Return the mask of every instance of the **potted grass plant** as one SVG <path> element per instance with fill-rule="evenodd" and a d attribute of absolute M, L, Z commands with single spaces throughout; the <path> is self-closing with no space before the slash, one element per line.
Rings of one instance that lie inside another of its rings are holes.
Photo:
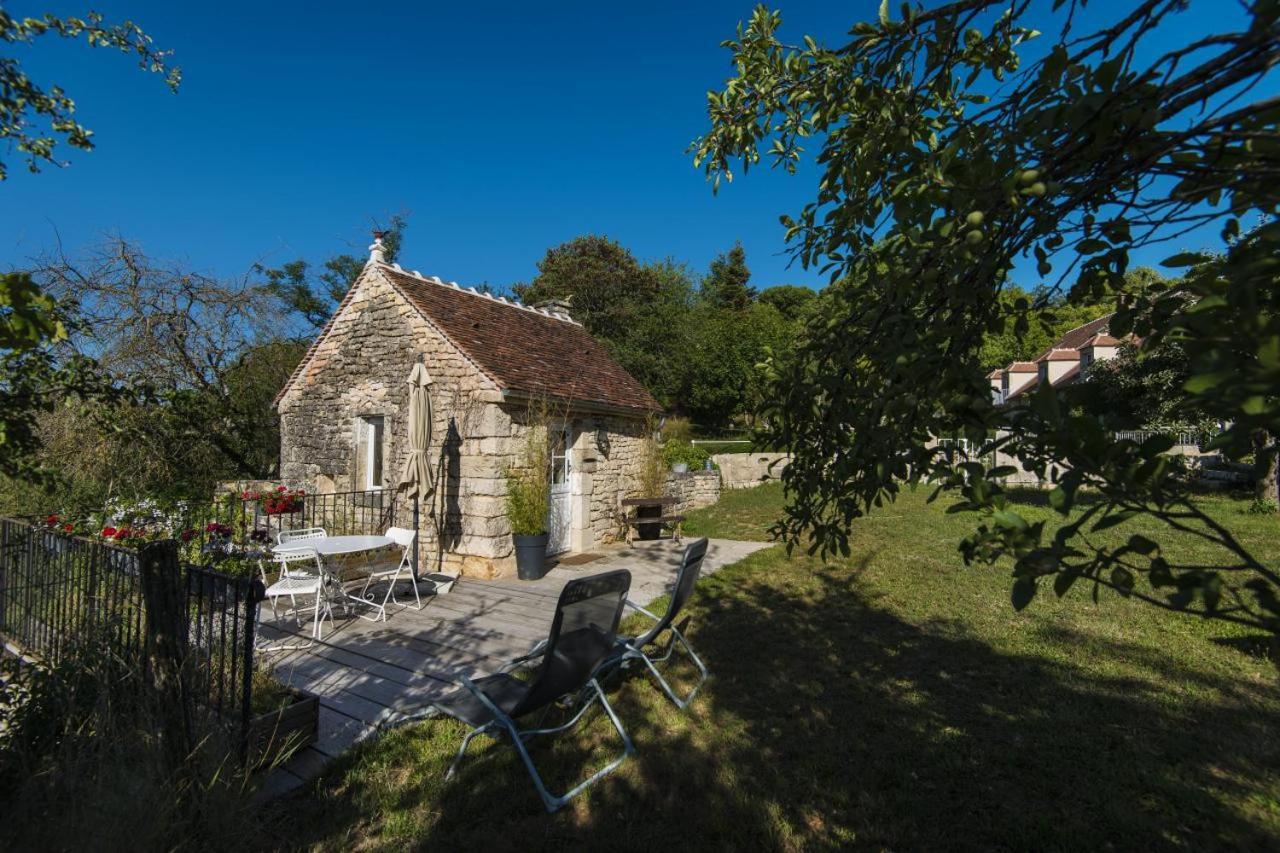
<path fill-rule="evenodd" d="M 548 518 L 550 496 L 549 453 L 545 423 L 533 423 L 530 427 L 517 462 L 507 470 L 506 478 L 507 484 L 506 505 L 508 520 L 512 531 L 518 578 L 524 580 L 537 580 L 545 573 L 545 560 L 549 537 Z"/>

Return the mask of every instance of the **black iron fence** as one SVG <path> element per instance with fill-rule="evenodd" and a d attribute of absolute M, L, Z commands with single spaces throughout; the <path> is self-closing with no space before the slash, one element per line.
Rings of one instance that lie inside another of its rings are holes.
<path fill-rule="evenodd" d="M 80 640 L 104 638 L 114 654 L 146 674 L 156 655 L 159 636 L 180 654 L 184 694 L 194 708 L 212 712 L 212 717 L 232 726 L 244 744 L 250 717 L 255 628 L 262 587 L 257 579 L 233 577 L 215 570 L 171 560 L 144 562 L 138 551 L 90 538 L 66 535 L 26 521 L 4 518 L 0 520 L 0 634 L 21 651 L 55 665 Z M 169 604 L 165 614 L 158 613 L 156 589 Z"/>

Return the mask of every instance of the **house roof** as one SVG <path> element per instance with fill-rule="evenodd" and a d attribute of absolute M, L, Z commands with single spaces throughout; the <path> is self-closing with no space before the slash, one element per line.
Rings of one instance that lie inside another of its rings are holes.
<path fill-rule="evenodd" d="M 648 391 L 617 362 L 608 351 L 579 324 L 566 315 L 532 307 L 404 270 L 395 265 L 379 263 L 375 265 L 395 289 L 500 389 L 531 395 L 539 395 L 643 414 L 663 409 Z M 277 398 L 278 402 L 300 373 L 319 342 L 329 330 L 327 325 Z"/>
<path fill-rule="evenodd" d="M 1036 364 L 1032 362 L 1014 362 L 1005 370 L 1010 373 L 1016 373 L 1039 372 Z"/>
<path fill-rule="evenodd" d="M 1066 349 L 1054 348 L 1049 350 L 1036 359 L 1037 363 L 1047 361 L 1074 361 L 1079 359 L 1079 351 L 1076 349 Z"/>
<path fill-rule="evenodd" d="M 1108 314 L 1104 316 L 1072 329 L 1063 334 L 1059 339 L 1037 359 L 1055 349 L 1079 349 L 1090 339 L 1100 333 L 1105 333 L 1113 314 Z"/>
<path fill-rule="evenodd" d="M 1123 342 L 1107 333 L 1100 333 L 1095 335 L 1083 344 L 1081 348 L 1085 348 L 1097 346 L 1120 346 Z"/>
<path fill-rule="evenodd" d="M 990 372 L 987 376 L 988 379 L 998 379 L 1002 377 L 1003 370 L 997 368 Z"/>

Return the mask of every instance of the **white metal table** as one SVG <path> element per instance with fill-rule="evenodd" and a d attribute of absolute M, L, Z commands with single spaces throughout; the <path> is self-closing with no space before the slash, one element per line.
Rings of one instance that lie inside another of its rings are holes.
<path fill-rule="evenodd" d="M 386 548 L 394 544 L 392 539 L 383 535 L 344 535 L 295 540 L 287 543 L 275 545 L 272 549 L 272 554 L 296 553 L 306 551 L 313 551 L 320 556 L 322 565 L 325 564 L 326 558 L 361 553 L 369 553 Z M 383 608 L 369 600 L 348 592 L 343 588 L 339 574 L 330 573 L 334 581 L 334 585 L 344 600 L 371 607 L 382 613 Z M 379 617 L 365 614 L 358 614 L 363 618 L 376 622 Z"/>

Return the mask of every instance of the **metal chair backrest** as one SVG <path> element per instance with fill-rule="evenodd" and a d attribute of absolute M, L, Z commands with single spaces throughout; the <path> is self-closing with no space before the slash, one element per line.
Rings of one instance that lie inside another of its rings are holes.
<path fill-rule="evenodd" d="M 320 527 L 311 527 L 280 531 L 277 535 L 277 544 L 285 544 L 289 542 L 322 538 L 327 536 L 325 529 Z"/>
<path fill-rule="evenodd" d="M 385 535 L 397 545 L 406 548 L 412 546 L 417 533 L 409 529 L 397 527 L 391 527 L 386 530 Z"/>
<path fill-rule="evenodd" d="M 296 577 L 303 574 L 317 576 L 321 576 L 323 572 L 323 565 L 317 552 L 309 548 L 273 554 L 271 558 L 278 566 L 281 578 L 291 576 Z M 263 583 L 269 585 L 264 564 L 260 563 Z M 303 567 L 291 568 L 292 564 L 308 563 L 312 565 Z"/>
<path fill-rule="evenodd" d="M 699 576 L 708 545 L 708 538 L 703 538 L 689 544 L 684 555 L 666 613 L 662 616 L 646 634 L 635 641 L 636 647 L 642 647 L 652 642 L 672 624 L 692 594 Z"/>
<path fill-rule="evenodd" d="M 513 718 L 546 706 L 560 697 L 576 691 L 586 685 L 599 665 L 616 646 L 616 635 L 632 576 L 628 570 L 616 570 L 588 577 L 572 580 L 563 588 L 558 601 L 541 666 L 526 694 L 509 715 Z"/>

